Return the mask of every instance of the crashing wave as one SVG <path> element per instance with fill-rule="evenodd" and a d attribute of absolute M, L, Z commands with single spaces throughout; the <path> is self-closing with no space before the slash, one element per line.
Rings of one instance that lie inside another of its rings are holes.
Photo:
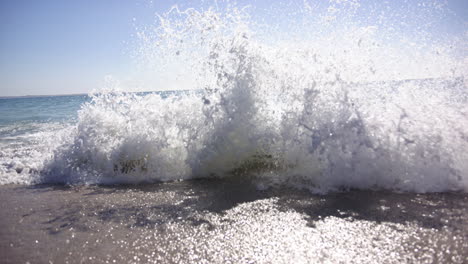
<path fill-rule="evenodd" d="M 151 31 L 140 32 L 142 57 L 159 70 L 173 63 L 193 76 L 191 92 L 162 96 L 156 93 L 138 94 L 112 90 L 96 94 L 80 110 L 77 124 L 41 168 L 40 181 L 70 183 L 134 183 L 181 180 L 204 177 L 239 177 L 253 180 L 260 186 L 293 186 L 323 192 L 344 188 L 371 188 L 423 192 L 468 190 L 468 138 L 468 96 L 463 73 L 459 72 L 460 60 L 448 53 L 434 52 L 440 45 L 421 44 L 425 50 L 414 53 L 404 42 L 388 41 L 389 33 L 377 26 L 365 27 L 347 21 L 308 19 L 310 10 L 304 7 L 301 23 L 330 29 L 317 31 L 303 26 L 303 38 L 294 31 L 289 36 L 295 40 L 284 38 L 284 31 L 272 35 L 273 28 L 254 22 L 247 9 L 229 6 L 224 8 L 210 8 L 204 11 L 189 9 L 182 11 L 175 7 L 160 17 L 160 24 Z M 358 8 L 344 4 L 340 12 Z"/>

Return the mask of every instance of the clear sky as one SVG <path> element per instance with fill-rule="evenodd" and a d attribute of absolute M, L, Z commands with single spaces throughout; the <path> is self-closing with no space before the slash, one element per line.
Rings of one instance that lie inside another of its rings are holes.
<path fill-rule="evenodd" d="M 149 23 L 154 20 L 154 13 L 167 10 L 171 5 L 170 1 L 160 1 L 156 4 L 141 0 L 132 1 L 92 0 L 71 1 L 67 0 L 1 0 L 0 8 L 0 96 L 11 95 L 54 94 L 83 93 L 97 87 L 106 75 L 124 75 L 132 66 L 131 52 L 134 43 L 135 24 L 144 19 Z"/>
<path fill-rule="evenodd" d="M 131 56 L 135 43 L 136 26 L 154 23 L 155 13 L 165 12 L 174 4 L 187 7 L 201 5 L 199 1 L 137 0 L 81 0 L 77 1 L 65 0 L 1 0 L 0 5 L 0 96 L 51 94 L 85 93 L 101 85 L 106 75 L 124 76 L 130 73 L 135 66 Z M 448 5 L 460 20 L 466 21 L 468 16 L 468 0 L 449 0 Z M 269 6 L 270 0 L 258 0 L 256 1 L 238 1 L 264 7 Z M 463 27 L 467 27 L 466 22 Z"/>

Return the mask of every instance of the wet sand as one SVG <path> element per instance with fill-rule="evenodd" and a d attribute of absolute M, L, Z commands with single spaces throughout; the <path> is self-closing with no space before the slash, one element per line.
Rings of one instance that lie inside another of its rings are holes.
<path fill-rule="evenodd" d="M 468 194 L 458 193 L 420 194 L 362 191 L 352 191 L 321 196 L 292 189 L 258 191 L 250 184 L 227 180 L 198 180 L 193 181 L 137 186 L 89 186 L 73 187 L 48 185 L 34 186 L 8 185 L 0 186 L 0 258 L 3 263 L 286 263 L 468 263 Z"/>

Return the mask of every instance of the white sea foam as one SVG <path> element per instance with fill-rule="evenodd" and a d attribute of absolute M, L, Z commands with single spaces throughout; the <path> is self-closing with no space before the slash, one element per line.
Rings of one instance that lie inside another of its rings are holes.
<path fill-rule="evenodd" d="M 8 184 L 12 183 L 25 184 L 40 183 L 41 172 L 44 168 L 45 162 L 53 157 L 53 151 L 66 141 L 70 133 L 74 128 L 68 124 L 58 123 L 36 123 L 22 123 L 3 126 L 0 130 L 2 136 L 0 142 L 0 184 Z M 13 135 L 11 136 L 3 136 L 4 135 Z"/>
<path fill-rule="evenodd" d="M 442 42 L 427 37 L 408 40 L 405 34 L 391 31 L 386 23 L 362 26 L 350 19 L 359 7 L 356 0 L 334 4 L 323 13 L 315 15 L 308 4 L 297 12 L 299 17 L 292 21 L 290 33 L 254 22 L 248 10 L 231 6 L 219 9 L 214 7 L 203 11 L 192 9 L 182 11 L 176 8 L 161 16 L 157 27 L 139 34 L 142 44 L 140 50 L 141 59 L 156 70 L 179 67 L 178 75 L 186 70 L 196 92 L 171 96 L 164 98 L 157 94 L 138 94 L 121 92 L 114 88 L 94 94 L 92 102 L 85 104 L 80 111 L 78 121 L 42 161 L 35 181 L 69 183 L 135 183 L 179 180 L 203 177 L 238 177 L 253 181 L 261 188 L 273 186 L 291 186 L 322 192 L 344 188 L 371 188 L 422 192 L 468 190 L 468 101 L 463 69 L 463 58 L 445 48 L 451 45 L 460 46 L 464 39 L 456 38 Z M 345 12 L 341 20 L 337 13 Z M 11 177 L 3 177 L 4 183 Z"/>

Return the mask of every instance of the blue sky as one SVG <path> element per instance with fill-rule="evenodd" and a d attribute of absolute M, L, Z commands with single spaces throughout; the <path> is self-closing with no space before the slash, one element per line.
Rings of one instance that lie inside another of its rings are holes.
<path fill-rule="evenodd" d="M 166 1 L 151 5 L 148 1 L 115 1 L 101 0 L 59 1 L 43 0 L 39 1 L 17 0 L 5 0 L 0 2 L 0 30 L 1 34 L 0 49 L 0 95 L 61 94 L 86 92 L 100 85 L 105 75 L 123 75 L 132 67 L 131 52 L 134 39 L 135 28 L 134 24 L 141 20 L 150 23 L 154 18 L 154 13 L 168 9 L 171 4 Z M 133 18 L 137 18 L 137 22 L 133 22 Z"/>
<path fill-rule="evenodd" d="M 175 3 L 183 7 L 200 6 L 201 1 L 180 1 L 136 0 L 132 1 L 90 0 L 69 1 L 65 0 L 1 0 L 0 5 L 0 96 L 50 94 L 85 93 L 101 85 L 105 76 L 110 75 L 124 77 L 136 68 L 131 56 L 136 42 L 134 26 L 149 25 L 154 22 L 155 14 L 165 12 Z M 449 0 L 448 5 L 454 15 L 444 30 L 466 30 L 468 13 L 468 0 Z M 237 1 L 242 5 L 248 3 L 258 7 L 254 13 L 267 7 L 271 1 L 259 0 L 255 1 Z M 203 1 L 205 4 L 212 1 Z"/>

